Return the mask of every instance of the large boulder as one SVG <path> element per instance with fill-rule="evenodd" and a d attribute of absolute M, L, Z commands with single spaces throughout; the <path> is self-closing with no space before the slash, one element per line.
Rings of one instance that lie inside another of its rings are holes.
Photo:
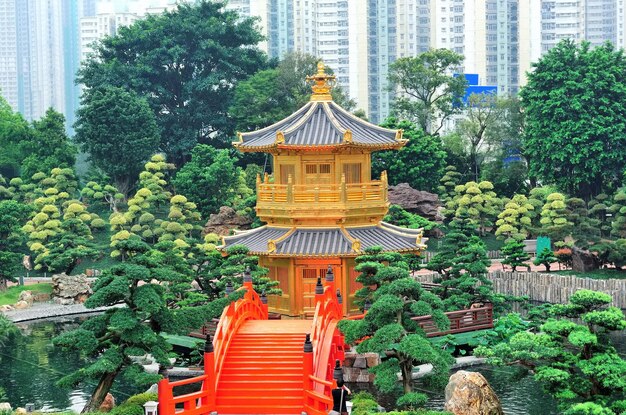
<path fill-rule="evenodd" d="M 222 236 L 226 236 L 230 234 L 231 230 L 236 229 L 249 229 L 252 222 L 250 218 L 237 214 L 235 210 L 230 207 L 224 206 L 220 208 L 219 213 L 215 214 L 211 214 L 209 219 L 204 228 L 204 234 L 214 233 Z"/>
<path fill-rule="evenodd" d="M 595 270 L 599 268 L 601 264 L 597 256 L 588 250 L 584 250 L 574 246 L 572 249 L 572 270 L 580 272 L 587 272 Z"/>
<path fill-rule="evenodd" d="M 29 308 L 32 305 L 27 302 L 22 300 L 20 300 L 15 303 L 13 307 L 17 310 L 20 310 Z"/>
<path fill-rule="evenodd" d="M 398 205 L 410 212 L 415 213 L 428 219 L 434 221 L 441 221 L 442 219 L 439 209 L 441 204 L 438 195 L 424 191 L 420 191 L 412 188 L 408 183 L 401 183 L 395 186 L 389 186 L 388 192 L 388 196 L 390 203 Z"/>
<path fill-rule="evenodd" d="M 107 394 L 105 398 L 100 406 L 98 410 L 100 412 L 105 412 L 105 413 L 109 412 L 114 408 L 116 404 L 115 399 L 112 394 L 108 393 Z"/>
<path fill-rule="evenodd" d="M 23 301 L 27 302 L 31 307 L 33 303 L 35 299 L 35 298 L 31 290 L 26 290 L 21 292 L 19 296 L 18 301 Z"/>
<path fill-rule="evenodd" d="M 53 275 L 52 280 L 52 297 L 53 301 L 59 304 L 66 305 L 82 303 L 92 292 L 88 279 L 84 274 L 69 276 L 64 273 Z"/>
<path fill-rule="evenodd" d="M 483 375 L 477 372 L 459 371 L 451 376 L 448 384 L 445 389 L 445 404 L 444 409 L 456 415 L 504 415 L 499 399 Z"/>

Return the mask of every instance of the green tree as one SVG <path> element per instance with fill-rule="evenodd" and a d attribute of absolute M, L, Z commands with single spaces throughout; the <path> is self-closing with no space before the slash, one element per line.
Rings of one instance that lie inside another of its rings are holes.
<path fill-rule="evenodd" d="M 200 144 L 193 149 L 190 162 L 186 163 L 178 172 L 174 178 L 173 183 L 179 193 L 186 195 L 191 201 L 197 204 L 198 208 L 205 218 L 217 212 L 221 206 L 229 206 L 237 208 L 242 204 L 243 200 L 251 195 L 252 191 L 246 186 L 245 177 L 242 169 L 236 165 L 236 159 L 230 155 L 228 150 L 217 150 L 210 146 Z"/>
<path fill-rule="evenodd" d="M 164 152 L 178 165 L 182 164 L 195 144 L 218 140 L 222 143 L 232 137 L 233 127 L 228 111 L 232 101 L 236 84 L 266 66 L 266 57 L 256 46 L 263 38 L 257 30 L 255 19 L 240 17 L 235 11 L 225 11 L 223 3 L 203 0 L 192 5 L 181 3 L 176 9 L 159 14 L 151 14 L 130 26 L 121 28 L 116 36 L 107 37 L 96 47 L 94 56 L 85 62 L 79 71 L 77 82 L 84 85 L 87 91 L 112 86 L 131 90 L 146 98 L 155 115 L 161 134 L 160 150 Z"/>
<path fill-rule="evenodd" d="M 409 276 L 408 268 L 406 264 L 389 269 L 381 265 L 376 272 L 386 273 L 385 277 L 373 277 L 384 282 L 373 294 L 371 307 L 362 320 L 344 320 L 339 323 L 340 330 L 345 334 L 347 343 L 354 344 L 358 341 L 365 338 L 356 348 L 359 353 L 374 352 L 384 356 L 381 364 L 371 369 L 376 375 L 374 384 L 383 394 L 398 390 L 397 373 L 401 374 L 404 394 L 412 393 L 412 371 L 414 366 L 424 363 L 433 364 L 432 380 L 440 383 L 447 381 L 451 358 L 449 354 L 433 344 L 428 340 L 416 321 L 410 318 L 416 316 L 431 315 L 439 328 L 444 329 L 449 326 L 449 321 L 443 312 L 441 300 L 435 295 L 426 291 L 413 279 Z M 411 395 L 413 401 L 424 401 L 426 397 Z"/>
<path fill-rule="evenodd" d="M 541 221 L 540 219 L 542 233 L 556 240 L 563 240 L 571 232 L 572 224 L 568 219 L 567 206 L 565 202 L 565 196 L 560 193 L 552 193 L 547 196 L 546 202 L 541 211 Z"/>
<path fill-rule="evenodd" d="M 225 256 L 214 257 L 215 261 L 212 268 L 206 268 L 204 273 L 200 275 L 199 282 L 205 293 L 211 298 L 220 298 L 223 294 L 228 284 L 234 290 L 242 286 L 244 274 L 249 271 L 251 276 L 254 289 L 259 293 L 264 293 L 267 295 L 282 295 L 282 291 L 279 287 L 279 281 L 271 280 L 267 275 L 269 271 L 268 269 L 258 265 L 258 256 L 249 255 L 249 250 L 246 246 L 240 245 L 233 245 L 225 251 Z"/>
<path fill-rule="evenodd" d="M 485 245 L 478 236 L 470 236 L 466 245 L 460 248 L 454 258 L 447 278 L 441 281 L 442 288 L 433 292 L 445 292 L 447 296 L 441 296 L 445 309 L 449 311 L 469 308 L 473 303 L 488 302 L 498 306 L 502 303 L 502 299 L 493 293 L 491 280 L 487 279 L 488 267 L 492 264 L 487 256 Z"/>
<path fill-rule="evenodd" d="M 484 163 L 485 156 L 492 153 L 499 137 L 496 134 L 497 130 L 496 128 L 503 120 L 507 109 L 501 101 L 505 100 L 492 93 L 470 94 L 464 107 L 464 117 L 458 124 L 457 129 L 459 134 L 465 142 L 470 162 L 474 181 L 479 181 L 480 177 L 482 164 Z"/>
<path fill-rule="evenodd" d="M 32 134 L 28 135 L 28 140 L 20 142 L 19 147 L 24 158 L 22 162 L 20 171 L 23 178 L 29 178 L 37 172 L 43 172 L 47 174 L 54 168 L 73 168 L 76 161 L 77 150 L 66 134 L 65 125 L 65 119 L 63 115 L 50 108 L 40 120 L 33 121 L 32 126 Z"/>
<path fill-rule="evenodd" d="M 97 410 L 117 377 L 121 374 L 137 385 L 149 385 L 157 381 L 161 376 L 147 373 L 132 357 L 151 354 L 160 365 L 169 365 L 169 353 L 171 348 L 162 334 L 186 334 L 193 328 L 200 327 L 207 319 L 216 318 L 232 298 L 223 298 L 201 307 L 174 307 L 182 286 L 190 290 L 191 270 L 185 266 L 173 242 L 160 243 L 152 247 L 141 241 L 136 235 L 124 241 L 127 260 L 104 271 L 93 287 L 94 292 L 84 305 L 89 308 L 119 306 L 86 321 L 77 329 L 64 333 L 52 341 L 56 346 L 76 350 L 94 359 L 87 365 L 61 379 L 59 383 L 63 385 L 76 385 L 94 379 L 98 382 L 90 399 L 83 409 L 83 413 Z"/>
<path fill-rule="evenodd" d="M 626 238 L 626 189 L 620 189 L 613 198 L 613 203 L 608 210 L 613 216 L 613 220 L 611 226 L 611 235 L 621 238 Z"/>
<path fill-rule="evenodd" d="M 552 263 L 557 262 L 558 259 L 550 248 L 546 247 L 542 251 L 538 253 L 533 263 L 536 265 L 544 265 L 548 273 Z"/>
<path fill-rule="evenodd" d="M 158 149 L 160 136 L 155 117 L 146 99 L 140 97 L 136 92 L 117 87 L 106 87 L 95 89 L 87 89 L 83 95 L 81 105 L 77 113 L 77 121 L 74 127 L 76 132 L 75 139 L 83 151 L 89 154 L 89 160 L 112 179 L 117 189 L 124 194 L 128 194 L 144 164 Z"/>
<path fill-rule="evenodd" d="M 355 271 L 359 273 L 355 280 L 363 286 L 355 293 L 356 303 L 363 309 L 366 302 L 372 302 L 375 293 L 382 285 L 398 278 L 399 275 L 408 275 L 408 265 L 401 254 L 393 252 L 383 252 L 382 247 L 378 246 L 373 246 L 365 249 L 363 254 L 356 257 L 356 264 Z"/>
<path fill-rule="evenodd" d="M 530 259 L 530 255 L 524 250 L 525 246 L 523 242 L 513 239 L 511 239 L 502 247 L 501 252 L 504 257 L 505 258 L 501 261 L 502 265 L 509 265 L 512 269 L 513 272 L 515 272 L 517 267 L 526 267 L 529 271 L 530 267 L 526 262 Z"/>
<path fill-rule="evenodd" d="M 448 49 L 432 49 L 417 56 L 401 58 L 397 60 L 389 66 L 389 80 L 396 90 L 400 93 L 394 104 L 394 111 L 400 119 L 405 119 L 415 123 L 425 132 L 431 134 L 437 134 L 449 117 L 461 109 L 460 103 L 465 91 L 467 83 L 463 76 L 454 76 L 454 73 L 463 73 L 460 69 L 464 57 Z"/>
<path fill-rule="evenodd" d="M 457 170 L 455 166 L 450 165 L 445 168 L 445 172 L 444 176 L 440 180 L 440 184 L 438 187 L 438 192 L 441 201 L 444 206 L 451 200 L 456 196 L 455 190 L 457 186 L 461 184 L 461 180 L 462 176 Z"/>
<path fill-rule="evenodd" d="M 564 192 L 587 200 L 598 193 L 614 188 L 619 181 L 626 166 L 626 125 L 620 121 L 626 113 L 626 64 L 622 50 L 617 50 L 609 43 L 592 48 L 589 42 L 577 42 L 573 40 L 563 40 L 533 64 L 533 70 L 529 73 L 527 85 L 520 91 L 526 119 L 526 130 L 524 136 L 524 152 L 530 162 L 530 174 L 548 183 L 554 183 Z"/>
<path fill-rule="evenodd" d="M 456 217 L 466 216 L 471 221 L 478 226 L 479 232 L 484 235 L 487 227 L 491 227 L 500 207 L 501 201 L 493 191 L 493 185 L 489 182 L 485 181 L 478 183 L 470 181 L 462 185 L 458 185 L 455 189 L 456 194 L 454 198 L 448 202 L 446 209 Z"/>
<path fill-rule="evenodd" d="M 441 246 L 425 267 L 428 269 L 436 272 L 440 275 L 435 280 L 436 283 L 442 283 L 441 289 L 437 289 L 433 291 L 443 299 L 449 298 L 450 294 L 448 285 L 443 283 L 451 278 L 451 269 L 458 252 L 467 246 L 470 238 L 476 234 L 476 227 L 465 217 L 457 218 L 450 223 L 449 230 L 445 235 L 442 241 Z"/>
<path fill-rule="evenodd" d="M 607 194 L 601 193 L 589 201 L 588 205 L 588 209 L 589 216 L 598 220 L 600 224 L 599 226 L 600 236 L 608 236 L 612 230 L 612 223 L 611 219 L 612 215 L 611 211 L 612 207 L 612 200 Z"/>
<path fill-rule="evenodd" d="M 399 226 L 414 229 L 423 228 L 424 231 L 430 231 L 439 227 L 438 223 L 429 220 L 417 214 L 410 213 L 398 205 L 391 204 L 386 216 L 384 217 L 384 221 Z"/>
<path fill-rule="evenodd" d="M 109 184 L 103 185 L 94 181 L 88 181 L 81 191 L 81 198 L 88 204 L 92 202 L 106 202 L 112 212 L 118 212 L 118 204 L 124 200 L 124 195 L 117 190 L 117 188 Z"/>
<path fill-rule="evenodd" d="M 383 171 L 387 171 L 390 179 L 390 184 L 407 183 L 412 187 L 419 190 L 432 191 L 436 190 L 439 182 L 444 173 L 446 154 L 442 147 L 441 139 L 437 136 L 433 136 L 425 133 L 414 124 L 408 121 L 400 121 L 390 117 L 381 125 L 386 128 L 399 129 L 404 130 L 403 137 L 409 140 L 405 146 L 398 151 L 380 151 L 372 154 L 372 174 L 377 178 Z"/>
<path fill-rule="evenodd" d="M 503 211 L 498 216 L 496 223 L 497 227 L 495 235 L 500 238 L 506 238 L 507 241 L 512 240 L 522 240 L 526 238 L 530 232 L 532 221 L 529 212 L 534 211 L 534 207 L 524 195 L 516 194 L 510 201 L 506 203 Z"/>
<path fill-rule="evenodd" d="M 24 223 L 31 212 L 31 208 L 27 205 L 22 204 L 15 201 L 6 200 L 0 202 L 0 291 L 6 289 L 7 281 L 14 281 L 17 274 L 22 267 L 22 260 L 26 239 L 21 229 L 22 224 Z"/>
<path fill-rule="evenodd" d="M 310 100 L 311 92 L 311 87 L 306 81 L 306 77 L 317 73 L 317 65 L 320 59 L 312 55 L 298 52 L 292 52 L 285 55 L 276 67 L 259 71 L 247 79 L 237 84 L 229 112 L 235 120 L 237 131 L 250 131 L 263 128 L 285 118 L 295 112 Z M 333 100 L 339 105 L 348 110 L 352 110 L 355 105 L 354 101 L 350 100 L 341 87 L 337 86 L 332 91 Z M 334 71 L 326 66 L 326 73 L 332 75 Z"/>
<path fill-rule="evenodd" d="M 0 175 L 10 178 L 19 175 L 20 165 L 24 157 L 20 149 L 20 143 L 30 140 L 30 136 L 32 132 L 28 123 L 19 113 L 13 111 L 11 107 L 5 99 L 0 95 Z"/>
<path fill-rule="evenodd" d="M 601 236 L 600 221 L 589 214 L 585 201 L 579 198 L 567 198 L 566 203 L 568 214 L 567 220 L 572 223 L 571 235 L 574 240 L 575 245 L 585 249 L 591 245 L 599 242 Z"/>
<path fill-rule="evenodd" d="M 488 348 L 479 347 L 475 353 L 488 357 L 491 363 L 500 364 L 518 363 L 533 370 L 535 379 L 544 385 L 545 390 L 558 400 L 561 408 L 567 414 L 622 414 L 626 389 L 626 363 L 613 346 L 610 333 L 626 329 L 626 321 L 620 308 L 609 306 L 613 298 L 608 294 L 586 290 L 579 290 L 570 299 L 568 304 L 550 306 L 548 315 L 553 316 L 542 324 L 538 333 L 523 330 L 512 336 L 509 340 Z M 582 412 L 584 407 L 590 407 L 590 403 L 578 404 L 588 402 L 613 410 L 601 412 Z"/>

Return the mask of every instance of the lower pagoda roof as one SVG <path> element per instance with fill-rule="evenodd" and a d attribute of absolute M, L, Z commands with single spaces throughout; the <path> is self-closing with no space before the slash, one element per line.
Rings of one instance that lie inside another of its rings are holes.
<path fill-rule="evenodd" d="M 407 229 L 382 222 L 378 225 L 351 227 L 307 228 L 299 227 L 281 227 L 265 226 L 247 231 L 238 232 L 234 235 L 223 238 L 223 243 L 219 250 L 225 250 L 234 245 L 243 245 L 247 247 L 252 255 L 292 257 L 314 257 L 355 256 L 361 254 L 364 249 L 374 246 L 381 246 L 384 252 L 413 252 L 425 249 L 426 238 L 422 238 L 422 229 Z"/>

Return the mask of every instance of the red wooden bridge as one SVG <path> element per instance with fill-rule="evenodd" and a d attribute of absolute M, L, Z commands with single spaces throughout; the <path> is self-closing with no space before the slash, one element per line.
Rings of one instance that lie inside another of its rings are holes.
<path fill-rule="evenodd" d="M 324 288 L 318 279 L 314 320 L 268 320 L 268 306 L 253 289 L 250 281 L 244 282 L 245 294 L 243 298 L 229 305 L 223 312 L 212 343 L 208 341 L 205 346 L 203 375 L 175 382 L 163 378 L 158 385 L 159 415 L 262 414 L 295 414 L 326 415 L 332 404 L 331 391 L 335 384 L 333 377 L 335 363 L 344 360 L 344 340 L 336 325 L 342 318 L 342 308 L 332 281 L 326 282 Z M 429 315 L 415 318 L 429 337 L 471 331 L 493 327 L 492 308 L 489 306 L 447 313 L 451 323 L 450 330 L 443 332 L 438 330 Z M 176 388 L 196 384 L 197 392 L 178 394 Z"/>

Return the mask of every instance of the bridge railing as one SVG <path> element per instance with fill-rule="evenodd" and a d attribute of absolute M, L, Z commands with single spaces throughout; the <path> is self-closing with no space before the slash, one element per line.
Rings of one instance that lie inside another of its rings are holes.
<path fill-rule="evenodd" d="M 268 307 L 253 289 L 251 282 L 244 282 L 244 286 L 240 289 L 247 291 L 242 298 L 226 307 L 223 312 L 212 343 L 208 335 L 204 355 L 204 375 L 173 382 L 166 378 L 162 379 L 158 385 L 159 415 L 173 415 L 177 414 L 176 405 L 183 404 L 182 412 L 190 415 L 207 414 L 215 410 L 215 404 L 216 386 L 224 363 L 225 353 L 228 348 L 233 337 L 243 322 L 250 319 L 268 319 Z M 174 388 L 200 382 L 200 391 L 176 396 Z"/>
<path fill-rule="evenodd" d="M 305 385 L 304 410 L 310 415 L 322 415 L 327 413 L 332 404 L 332 398 L 331 391 L 335 384 L 333 377 L 333 364 L 338 359 L 343 362 L 344 356 L 344 340 L 336 325 L 343 318 L 343 311 L 340 299 L 336 293 L 331 271 L 331 279 L 326 281 L 322 292 L 316 291 L 316 301 L 315 314 L 313 318 L 311 336 L 312 350 L 310 354 L 305 353 L 304 379 Z M 306 362 L 310 358 L 310 365 Z M 318 280 L 318 286 L 322 282 Z"/>
<path fill-rule="evenodd" d="M 485 329 L 493 328 L 493 305 L 487 302 L 483 307 L 473 308 L 444 313 L 450 321 L 450 326 L 449 330 L 442 331 L 438 328 L 433 319 L 430 315 L 425 316 L 413 317 L 412 320 L 416 321 L 425 332 L 427 337 L 434 337 L 446 335 L 480 330 Z"/>

